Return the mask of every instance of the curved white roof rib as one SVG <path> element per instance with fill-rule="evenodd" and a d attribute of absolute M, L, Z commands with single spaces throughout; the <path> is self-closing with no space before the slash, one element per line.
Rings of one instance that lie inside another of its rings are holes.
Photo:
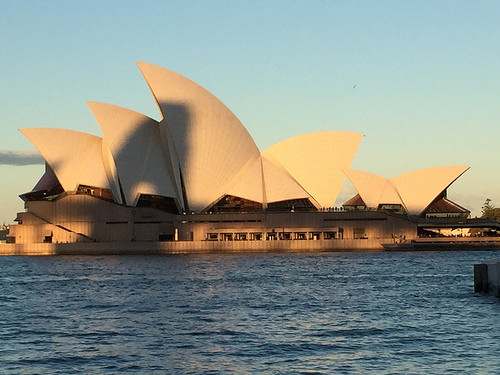
<path fill-rule="evenodd" d="M 102 188 L 110 189 L 114 196 L 115 200 L 120 201 L 118 192 L 111 183 L 107 175 L 103 161 L 103 154 L 102 139 L 96 136 L 71 130 L 50 128 L 26 128 L 20 130 L 31 142 L 39 151 L 54 172 L 65 191 L 76 191 L 79 184 Z"/>
<path fill-rule="evenodd" d="M 278 143 L 263 151 L 262 155 L 274 163 L 283 167 L 302 187 L 322 207 L 330 207 L 334 204 L 345 177 L 342 171 L 343 168 L 349 168 L 361 141 L 363 135 L 359 133 L 340 131 L 321 131 L 297 136 Z"/>
<path fill-rule="evenodd" d="M 87 102 L 101 128 L 106 142 L 113 156 L 126 200 L 127 205 L 136 205 L 140 194 L 151 194 L 174 198 L 179 202 L 183 200 L 177 195 L 181 188 L 175 189 L 169 169 L 169 162 L 165 158 L 160 137 L 158 122 L 144 115 L 122 107 L 108 104 L 93 102 Z"/>
<path fill-rule="evenodd" d="M 153 65 L 145 63 L 137 63 L 156 100 L 164 119 L 159 125 L 167 127 L 179 161 L 189 209 L 195 211 L 201 211 L 218 198 L 226 194 L 228 185 L 232 183 L 233 176 L 239 173 L 241 169 L 245 167 L 248 161 L 258 157 L 259 151 L 253 140 L 245 128 L 234 114 L 220 101 L 206 90 L 192 81 L 172 71 Z"/>
<path fill-rule="evenodd" d="M 392 185 L 388 179 L 378 175 L 358 170 L 344 169 L 343 171 L 355 188 L 361 197 L 367 208 L 377 209 L 380 204 L 402 204 L 401 200 L 393 185 Z"/>
<path fill-rule="evenodd" d="M 443 167 L 438 167 L 423 169 L 411 172 L 395 177 L 390 180 L 397 190 L 409 215 L 418 215 L 424 211 L 440 193 L 446 189 L 458 178 L 470 168 L 466 166 L 445 166 Z"/>

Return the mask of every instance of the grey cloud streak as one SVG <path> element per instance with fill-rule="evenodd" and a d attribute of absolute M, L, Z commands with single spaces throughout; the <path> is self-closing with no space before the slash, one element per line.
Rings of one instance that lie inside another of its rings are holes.
<path fill-rule="evenodd" d="M 45 163 L 44 159 L 38 152 L 34 151 L 14 151 L 0 150 L 0 165 L 13 165 L 17 166 L 36 165 L 44 165 Z"/>

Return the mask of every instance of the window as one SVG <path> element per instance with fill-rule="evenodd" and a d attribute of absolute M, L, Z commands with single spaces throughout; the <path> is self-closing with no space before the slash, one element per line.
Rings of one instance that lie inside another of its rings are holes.
<path fill-rule="evenodd" d="M 211 241 L 218 241 L 218 233 L 207 233 L 206 240 Z"/>
<path fill-rule="evenodd" d="M 282 240 L 291 240 L 292 238 L 292 233 L 290 232 L 279 232 L 279 239 Z"/>
<path fill-rule="evenodd" d="M 234 238 L 235 241 L 245 241 L 249 238 L 247 238 L 247 233 L 235 233 Z"/>
<path fill-rule="evenodd" d="M 329 240 L 337 238 L 336 233 L 337 232 L 324 232 L 324 239 Z"/>
<path fill-rule="evenodd" d="M 300 240 L 305 240 L 307 239 L 306 232 L 296 232 L 295 235 L 295 239 Z"/>
<path fill-rule="evenodd" d="M 277 233 L 275 232 L 267 232 L 266 236 L 266 240 L 277 240 Z"/>
<path fill-rule="evenodd" d="M 260 232 L 254 232 L 249 234 L 249 240 L 254 241 L 258 241 L 262 240 L 262 233 Z"/>
<path fill-rule="evenodd" d="M 320 233 L 318 232 L 312 232 L 311 235 L 311 239 L 314 240 L 319 240 L 320 238 Z"/>

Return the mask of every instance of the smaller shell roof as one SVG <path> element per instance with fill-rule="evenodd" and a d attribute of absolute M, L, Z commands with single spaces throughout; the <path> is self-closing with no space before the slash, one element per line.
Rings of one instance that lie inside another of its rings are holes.
<path fill-rule="evenodd" d="M 107 144 L 113 156 L 126 199 L 126 203 L 130 205 L 136 205 L 141 194 L 149 194 L 175 198 L 178 202 L 183 200 L 178 195 L 179 188 L 175 187 L 169 171 L 169 163 L 163 150 L 161 142 L 160 131 L 158 122 L 146 116 L 131 110 L 114 105 L 94 102 L 87 102 L 100 126 Z"/>
<path fill-rule="evenodd" d="M 103 160 L 103 150 L 102 139 L 96 136 L 72 130 L 51 128 L 25 128 L 20 130 L 31 142 L 38 150 L 53 171 L 65 191 L 76 191 L 79 185 L 86 185 L 112 190 L 114 195 L 118 193 L 113 189 L 108 178 Z"/>
<path fill-rule="evenodd" d="M 381 176 L 374 174 L 362 171 L 347 169 L 342 170 L 354 186 L 365 203 L 367 207 L 376 209 L 381 204 L 402 204 L 400 197 L 394 187 L 389 180 Z"/>
<path fill-rule="evenodd" d="M 246 165 L 241 169 L 239 173 L 235 175 L 231 182 L 227 186 L 225 194 L 246 199 L 255 202 L 264 203 L 263 178 L 263 174 L 262 161 L 260 155 L 259 155 L 253 159 L 250 159 Z"/>
<path fill-rule="evenodd" d="M 361 197 L 368 207 L 377 207 L 381 204 L 402 204 L 409 215 L 419 215 L 444 191 L 458 178 L 470 168 L 466 166 L 445 166 L 422 169 L 414 171 L 389 179 L 366 172 L 345 169 L 344 172 L 356 189 Z"/>
<path fill-rule="evenodd" d="M 442 166 L 417 170 L 395 177 L 390 180 L 396 189 L 401 198 L 408 213 L 412 215 L 420 215 L 427 207 L 439 194 L 445 190 L 458 178 L 470 168 L 467 166 Z"/>
<path fill-rule="evenodd" d="M 268 160 L 266 157 L 262 156 L 262 166 L 265 189 L 265 199 L 266 203 L 271 203 L 289 200 L 310 198 L 310 196 L 294 179 L 288 172 L 288 171 Z"/>
<path fill-rule="evenodd" d="M 363 134 L 353 132 L 337 131 L 321 131 L 301 135 L 287 139 L 272 146 L 262 152 L 263 157 L 280 166 L 290 174 L 311 197 L 322 207 L 329 207 L 333 206 L 345 178 L 342 169 L 349 167 L 362 139 Z"/>

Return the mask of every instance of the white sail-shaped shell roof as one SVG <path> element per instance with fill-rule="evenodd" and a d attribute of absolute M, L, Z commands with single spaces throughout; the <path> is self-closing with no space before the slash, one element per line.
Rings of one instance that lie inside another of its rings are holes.
<path fill-rule="evenodd" d="M 376 208 L 381 204 L 402 204 L 409 215 L 419 215 L 444 191 L 458 178 L 470 168 L 466 166 L 445 166 L 423 169 L 414 171 L 389 179 L 366 172 L 351 170 L 344 170 L 344 172 L 356 189 L 367 207 L 372 208 Z"/>
<path fill-rule="evenodd" d="M 103 146 L 101 138 L 93 135 L 66 129 L 46 128 L 25 128 L 20 130 L 31 142 L 36 147 L 55 174 L 65 191 L 76 191 L 79 185 L 85 185 L 107 189 L 111 190 L 118 202 L 119 200 L 119 195 L 115 185 L 109 180 L 103 160 Z"/>
<path fill-rule="evenodd" d="M 262 159 L 262 165 L 265 188 L 265 198 L 266 204 L 288 200 L 298 199 L 311 198 L 309 194 L 297 183 L 289 173 L 280 166 L 273 163 L 263 156 Z M 313 205 L 318 202 L 312 201 Z"/>
<path fill-rule="evenodd" d="M 388 180 L 387 180 L 381 192 L 381 194 L 379 200 L 379 205 L 389 205 L 402 204 L 402 202 L 401 198 L 392 183 Z"/>
<path fill-rule="evenodd" d="M 297 136 L 278 143 L 263 151 L 262 155 L 275 164 L 280 166 L 289 173 L 314 200 L 322 207 L 329 207 L 333 206 L 345 178 L 342 169 L 349 168 L 363 136 L 359 133 L 338 131 L 321 131 Z"/>
<path fill-rule="evenodd" d="M 243 198 L 256 202 L 264 204 L 263 180 L 262 163 L 260 155 L 253 159 L 249 160 L 246 166 L 242 168 L 238 174 L 233 177 L 233 182 L 229 184 L 224 194 L 226 194 Z"/>
<path fill-rule="evenodd" d="M 134 111 L 114 105 L 92 102 L 87 102 L 101 128 L 102 132 L 114 159 L 127 204 L 136 205 L 141 193 L 175 198 L 178 202 L 182 201 L 174 185 L 169 168 L 170 161 L 166 160 L 166 155 L 163 151 L 158 122 L 148 117 Z"/>
<path fill-rule="evenodd" d="M 417 215 L 424 211 L 440 193 L 446 189 L 458 178 L 470 168 L 466 166 L 445 166 L 423 169 L 410 172 L 391 179 L 391 183 L 394 185 L 400 196 L 409 215 Z"/>
<path fill-rule="evenodd" d="M 389 180 L 384 177 L 374 174 L 357 170 L 343 169 L 345 174 L 356 189 L 361 197 L 367 208 L 376 209 L 378 208 L 380 204 L 402 204 L 400 197 L 394 187 Z"/>
<path fill-rule="evenodd" d="M 137 63 L 156 100 L 164 119 L 160 124 L 167 127 L 178 158 L 189 208 L 194 211 L 201 211 L 225 193 L 231 183 L 233 178 L 249 161 L 258 157 L 259 151 L 253 140 L 245 128 L 234 114 L 220 101 L 206 90 L 192 81 L 174 72 L 154 65 L 143 63 Z"/>

